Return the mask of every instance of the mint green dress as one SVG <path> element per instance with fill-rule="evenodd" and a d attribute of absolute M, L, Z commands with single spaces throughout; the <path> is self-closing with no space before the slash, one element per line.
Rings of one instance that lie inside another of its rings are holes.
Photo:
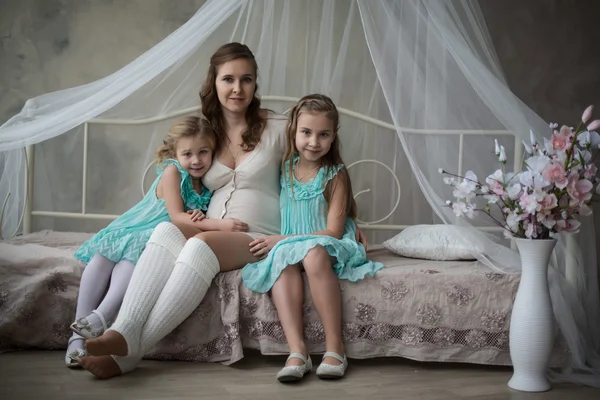
<path fill-rule="evenodd" d="M 193 188 L 191 178 L 188 172 L 181 167 L 177 160 L 167 159 L 157 167 L 156 172 L 158 176 L 147 193 L 141 201 L 119 217 L 79 247 L 73 256 L 87 264 L 96 254 L 100 254 L 109 260 L 116 263 L 122 260 L 128 260 L 136 264 L 154 228 L 161 222 L 169 222 L 170 220 L 164 199 L 156 199 L 156 188 L 165 169 L 171 165 L 175 165 L 181 174 L 181 182 L 180 189 L 185 211 L 196 209 L 206 212 L 212 193 L 202 185 L 202 194 L 197 193 Z"/>
<path fill-rule="evenodd" d="M 302 183 L 293 178 L 294 182 L 290 182 L 287 172 L 282 173 L 280 179 L 282 187 L 280 197 L 281 219 L 282 223 L 281 230 L 281 235 L 301 235 L 287 238 L 277 243 L 263 260 L 246 265 L 242 270 L 242 278 L 247 287 L 256 292 L 264 293 L 269 291 L 281 273 L 287 266 L 301 262 L 312 248 L 319 246 L 324 247 L 330 255 L 336 258 L 338 262 L 332 267 L 339 278 L 354 282 L 362 279 L 367 275 L 373 276 L 377 271 L 383 268 L 383 264 L 367 260 L 364 246 L 355 240 L 356 232 L 356 224 L 351 218 L 347 218 L 342 239 L 337 239 L 329 236 L 317 235 L 311 233 L 327 229 L 327 202 L 323 194 L 327 184 L 345 166 L 339 165 L 332 168 L 322 167 L 313 179 L 306 183 Z M 289 160 L 285 167 L 284 171 L 288 170 Z M 298 163 L 296 157 L 294 164 Z"/>

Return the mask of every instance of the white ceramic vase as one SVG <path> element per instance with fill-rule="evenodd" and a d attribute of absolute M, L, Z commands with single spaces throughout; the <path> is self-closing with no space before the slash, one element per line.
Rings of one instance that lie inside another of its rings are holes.
<path fill-rule="evenodd" d="M 553 323 L 554 319 L 548 284 L 548 267 L 550 258 L 556 244 L 556 239 L 539 240 L 523 239 L 515 239 L 520 254 L 522 271 L 521 278 L 511 315 L 509 340 L 510 352 L 514 373 L 508 384 L 512 389 L 529 392 L 538 392 L 550 390 L 550 385 L 546 374 L 553 346 Z"/>

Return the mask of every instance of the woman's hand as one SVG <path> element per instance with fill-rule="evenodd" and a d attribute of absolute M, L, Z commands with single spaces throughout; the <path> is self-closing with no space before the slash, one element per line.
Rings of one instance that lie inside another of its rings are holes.
<path fill-rule="evenodd" d="M 233 218 L 227 218 L 225 219 L 219 220 L 219 230 L 229 232 L 248 232 L 248 225 L 240 220 Z"/>
<path fill-rule="evenodd" d="M 249 244 L 250 248 L 250 252 L 257 258 L 264 259 L 272 248 L 281 240 L 285 239 L 285 236 L 273 235 L 259 238 L 254 240 Z"/>
<path fill-rule="evenodd" d="M 364 233 L 364 231 L 363 233 L 357 225 L 356 229 L 356 233 L 355 237 L 356 241 L 360 243 L 364 246 L 366 252 L 367 248 L 367 239 Z"/>
<path fill-rule="evenodd" d="M 193 209 L 195 210 L 191 210 L 187 211 L 187 214 L 190 214 L 192 222 L 195 222 L 203 220 L 205 218 L 206 218 L 205 214 L 200 211 L 201 210 Z"/>

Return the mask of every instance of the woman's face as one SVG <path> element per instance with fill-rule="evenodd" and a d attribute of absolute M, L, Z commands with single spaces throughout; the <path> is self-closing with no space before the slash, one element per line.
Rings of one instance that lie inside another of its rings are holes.
<path fill-rule="evenodd" d="M 241 58 L 227 62 L 217 67 L 217 75 L 215 84 L 219 101 L 224 109 L 235 114 L 245 113 L 253 98 L 256 86 L 256 78 L 254 69 L 252 64 L 249 60 Z"/>

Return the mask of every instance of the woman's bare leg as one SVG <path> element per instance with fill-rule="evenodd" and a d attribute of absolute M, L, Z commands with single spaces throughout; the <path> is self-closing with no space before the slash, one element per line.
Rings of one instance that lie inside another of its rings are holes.
<path fill-rule="evenodd" d="M 303 282 L 299 265 L 290 265 L 284 269 L 271 289 L 272 298 L 278 312 L 279 319 L 283 329 L 289 347 L 290 353 L 299 353 L 308 356 L 303 334 Z M 303 365 L 302 360 L 295 358 L 290 358 L 286 365 Z"/>
<path fill-rule="evenodd" d="M 243 268 L 246 264 L 259 261 L 259 259 L 253 256 L 249 249 L 249 243 L 255 239 L 245 233 L 229 232 L 215 232 L 203 232 L 195 236 L 197 238 L 205 242 L 212 250 L 218 258 L 220 265 L 220 272 L 226 272 Z"/>
<path fill-rule="evenodd" d="M 179 223 L 175 222 L 170 222 L 173 224 L 181 231 L 186 239 L 189 239 L 202 232 L 200 229 L 184 224 Z"/>
<path fill-rule="evenodd" d="M 326 339 L 326 351 L 334 352 L 343 356 L 345 351 L 342 336 L 342 317 L 341 294 L 338 279 L 332 268 L 332 262 L 328 253 L 323 247 L 317 246 L 308 252 L 303 261 L 303 265 L 308 279 L 312 300 L 323 326 Z M 333 365 L 339 365 L 340 363 L 337 359 L 330 357 L 326 357 L 324 361 L 328 364 Z"/>

